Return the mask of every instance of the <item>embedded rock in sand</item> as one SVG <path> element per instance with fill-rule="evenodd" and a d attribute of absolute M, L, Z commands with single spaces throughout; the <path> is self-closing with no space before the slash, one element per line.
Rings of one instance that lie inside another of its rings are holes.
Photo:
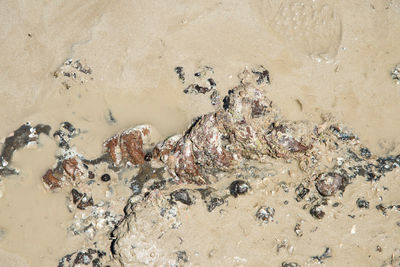
<path fill-rule="evenodd" d="M 179 213 L 177 206 L 171 204 L 163 195 L 156 192 L 151 192 L 146 198 L 134 204 L 128 215 L 112 234 L 115 237 L 111 249 L 115 258 L 124 266 L 140 266 L 144 265 L 159 266 L 167 264 L 170 266 L 177 266 L 177 256 L 171 247 L 165 247 L 166 242 L 174 242 L 178 244 L 179 240 L 169 240 L 170 233 L 170 229 L 175 229 L 180 226 Z"/>

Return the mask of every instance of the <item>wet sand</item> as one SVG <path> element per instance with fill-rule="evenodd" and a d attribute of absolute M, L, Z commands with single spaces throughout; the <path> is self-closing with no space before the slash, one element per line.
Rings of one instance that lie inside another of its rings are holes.
<path fill-rule="evenodd" d="M 222 96 L 238 82 L 237 75 L 245 66 L 262 65 L 270 72 L 272 82 L 265 94 L 280 108 L 284 117 L 293 120 L 304 119 L 319 122 L 321 113 L 330 112 L 340 121 L 353 128 L 363 142 L 376 154 L 400 154 L 400 86 L 391 79 L 390 72 L 400 61 L 400 28 L 396 26 L 400 16 L 400 1 L 352 1 L 333 3 L 326 1 L 190 1 L 132 1 L 93 1 L 45 2 L 37 3 L 8 1 L 1 4 L 0 81 L 1 119 L 0 136 L 5 137 L 27 121 L 50 124 L 54 130 L 65 120 L 81 129 L 81 134 L 72 143 L 91 159 L 100 155 L 103 141 L 117 132 L 139 124 L 148 123 L 154 126 L 162 137 L 184 131 L 194 117 L 213 110 L 207 95 L 187 95 L 182 92 L 195 78 L 193 74 L 203 66 L 212 66 L 216 87 Z M 284 260 L 298 261 L 302 266 L 311 249 L 313 254 L 322 254 L 325 247 L 332 247 L 335 256 L 325 261 L 327 265 L 351 266 L 355 264 L 377 266 L 390 257 L 397 245 L 399 213 L 393 212 L 387 218 L 376 212 L 373 203 L 368 214 L 354 206 L 355 199 L 364 194 L 377 202 L 372 192 L 386 186 L 391 189 L 384 194 L 387 202 L 400 202 L 397 193 L 399 173 L 397 169 L 375 185 L 358 180 L 346 189 L 339 213 L 357 215 L 354 220 L 345 216 L 335 220 L 335 211 L 318 225 L 320 230 L 304 239 L 297 240 L 292 229 L 298 210 L 282 204 L 285 198 L 278 193 L 272 196 L 268 185 L 253 189 L 254 193 L 246 198 L 234 199 L 226 217 L 220 218 L 220 213 L 208 213 L 204 207 L 193 206 L 184 216 L 179 236 L 198 234 L 196 241 L 187 249 L 193 252 L 190 258 L 193 265 L 254 266 L 267 262 L 277 266 Z M 15 256 L 16 266 L 22 266 L 24 260 L 31 266 L 55 266 L 62 256 L 81 247 L 82 240 L 69 236 L 66 229 L 73 217 L 65 207 L 65 194 L 48 192 L 42 185 L 41 176 L 54 162 L 56 147 L 51 137 L 41 136 L 39 147 L 17 151 L 12 164 L 22 171 L 20 175 L 2 178 L 2 197 L 0 201 L 0 229 L 4 229 L 4 236 L 0 236 L 0 266 L 13 266 L 8 263 Z M 253 215 L 254 204 L 266 201 L 282 210 L 277 217 L 278 224 L 271 227 L 255 226 Z M 69 57 L 92 69 L 90 74 L 75 70 L 77 78 L 56 75 Z M 274 249 L 274 238 L 282 240 L 289 237 L 295 249 L 294 254 L 271 253 L 266 260 L 264 251 Z M 182 84 L 174 71 L 175 66 L 185 67 L 186 83 Z M 308 221 L 304 226 L 310 233 L 315 223 L 308 214 L 302 214 Z M 215 234 L 206 246 L 202 237 L 210 232 Z M 237 222 L 227 227 L 213 227 L 233 220 Z M 283 173 L 272 182 L 288 178 Z M 214 247 L 218 247 L 211 258 L 207 256 Z M 375 252 L 377 244 L 383 248 L 381 253 Z M 353 225 L 357 225 L 355 234 L 350 234 Z M 259 231 L 266 235 L 260 241 Z M 110 123 L 110 111 L 115 121 Z"/>

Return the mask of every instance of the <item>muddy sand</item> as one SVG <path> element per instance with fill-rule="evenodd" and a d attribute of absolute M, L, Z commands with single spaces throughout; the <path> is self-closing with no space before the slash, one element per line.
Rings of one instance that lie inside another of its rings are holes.
<path fill-rule="evenodd" d="M 102 1 L 35 2 L 7 1 L 0 4 L 1 35 L 0 94 L 1 143 L 0 166 L 0 266 L 376 266 L 400 266 L 400 83 L 400 27 L 396 27 L 400 18 L 400 1 L 283 1 L 252 0 L 248 1 Z"/>

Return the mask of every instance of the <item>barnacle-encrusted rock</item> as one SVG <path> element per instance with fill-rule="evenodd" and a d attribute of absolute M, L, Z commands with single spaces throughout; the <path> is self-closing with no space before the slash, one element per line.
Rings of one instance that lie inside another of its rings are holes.
<path fill-rule="evenodd" d="M 110 156 L 115 166 L 121 166 L 127 163 L 133 164 L 134 165 L 139 164 L 143 164 L 145 155 L 143 148 L 144 143 L 149 139 L 151 132 L 151 126 L 147 125 L 142 125 L 127 130 L 121 133 L 116 135 L 105 141 L 104 146 L 107 152 Z"/>
<path fill-rule="evenodd" d="M 179 212 L 177 206 L 172 204 L 162 195 L 151 192 L 145 200 L 135 203 L 124 220 L 113 233 L 116 238 L 112 244 L 112 249 L 114 258 L 126 266 L 142 266 L 144 265 L 159 266 L 167 263 L 172 266 L 177 265 L 177 258 L 175 252 L 162 245 L 168 237 L 168 235 L 159 234 L 164 233 L 169 229 L 177 229 L 180 225 Z M 178 245 L 179 240 L 176 240 Z"/>
<path fill-rule="evenodd" d="M 186 209 L 193 209 L 189 205 L 204 202 L 208 212 L 225 210 L 224 203 L 229 208 L 227 186 L 233 198 L 250 190 L 250 178 L 261 179 L 270 174 L 261 171 L 255 172 L 247 164 L 255 161 L 260 165 L 273 159 L 298 163 L 301 170 L 305 172 L 305 178 L 293 184 L 297 186 L 294 192 L 296 201 L 308 202 L 302 207 L 318 220 L 325 216 L 326 197 L 333 196 L 359 175 L 374 181 L 400 165 L 400 155 L 377 157 L 361 144 L 359 139 L 351 130 L 328 115 L 323 115 L 320 124 L 304 121 L 281 120 L 278 110 L 266 96 L 264 90 L 269 81 L 269 73 L 261 67 L 257 69 L 246 69 L 240 77 L 240 84 L 231 90 L 214 112 L 198 117 L 184 133 L 174 135 L 155 145 L 149 142 L 152 130 L 149 125 L 137 126 L 114 136 L 105 141 L 103 155 L 94 160 L 88 160 L 68 144 L 77 131 L 71 124 L 66 123 L 54 134 L 59 140 L 60 151 L 57 156 L 57 162 L 42 178 L 49 189 L 62 188 L 64 184 L 69 184 L 70 201 L 68 207 L 71 212 L 75 212 L 74 222 L 68 229 L 76 235 L 84 234 L 88 240 L 95 241 L 98 235 L 109 236 L 112 230 L 112 241 L 108 240 L 100 248 L 110 248 L 114 258 L 124 265 L 178 265 L 176 249 L 171 250 L 164 246 L 170 230 L 180 227 L 179 210 L 182 206 L 179 202 L 187 205 Z M 274 221 L 275 208 L 263 206 L 256 211 L 255 217 L 263 223 L 267 224 Z M 126 195 L 114 191 L 117 184 L 133 195 L 124 209 Z M 196 189 L 194 185 L 182 187 L 181 183 L 209 184 Z M 96 194 L 93 189 L 107 186 L 105 194 Z M 385 214 L 393 205 L 385 207 L 381 204 L 376 207 Z M 100 178 L 108 166 L 109 176 Z M 102 166 L 101 173 L 95 173 L 98 164 Z M 96 184 L 95 177 L 105 182 Z M 232 177 L 231 181 L 222 181 L 227 177 Z M 296 224 L 296 234 L 301 233 Z M 217 187 L 224 183 L 222 191 Z M 215 181 L 219 181 L 214 185 L 209 185 Z M 178 76 L 183 73 L 178 69 Z M 112 197 L 118 193 L 118 198 Z"/>

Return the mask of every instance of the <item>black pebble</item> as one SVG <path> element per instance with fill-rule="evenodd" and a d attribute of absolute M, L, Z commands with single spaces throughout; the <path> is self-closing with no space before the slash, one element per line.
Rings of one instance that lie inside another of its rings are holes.
<path fill-rule="evenodd" d="M 358 199 L 357 199 L 356 203 L 359 208 L 362 208 L 369 209 L 369 202 L 366 200 L 360 198 Z"/>
<path fill-rule="evenodd" d="M 144 160 L 147 161 L 151 161 L 152 157 L 152 152 L 147 152 L 145 155 Z"/>
<path fill-rule="evenodd" d="M 170 196 L 173 200 L 178 201 L 182 203 L 187 205 L 191 205 L 195 203 L 195 198 L 190 196 L 187 190 L 185 189 L 179 189 L 181 190 L 177 190 L 171 193 Z"/>
<path fill-rule="evenodd" d="M 299 202 L 310 192 L 310 189 L 306 188 L 305 188 L 303 184 L 299 184 L 299 186 L 295 189 L 296 195 L 296 201 Z"/>
<path fill-rule="evenodd" d="M 109 174 L 104 174 L 101 176 L 101 180 L 104 182 L 106 182 L 110 181 L 111 178 Z"/>
<path fill-rule="evenodd" d="M 246 182 L 242 180 L 237 180 L 233 182 L 232 182 L 229 188 L 231 196 L 237 197 L 239 195 L 241 195 L 247 193 L 250 187 L 247 182 Z"/>

